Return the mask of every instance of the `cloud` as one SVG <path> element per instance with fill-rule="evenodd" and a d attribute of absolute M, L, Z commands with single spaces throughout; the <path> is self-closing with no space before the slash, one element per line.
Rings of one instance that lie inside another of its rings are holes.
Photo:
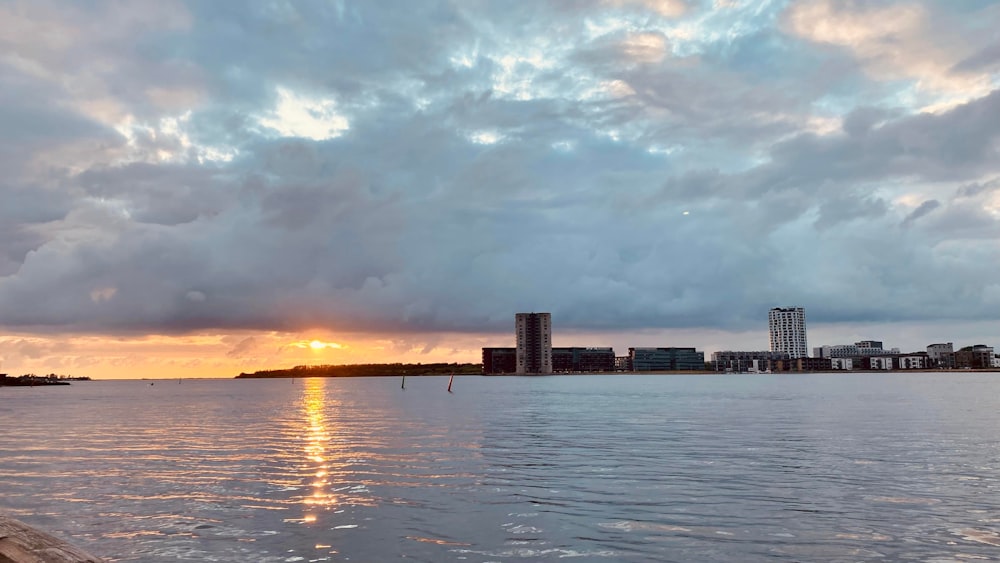
<path fill-rule="evenodd" d="M 940 202 L 936 200 L 929 200 L 924 202 L 913 211 L 903 220 L 902 225 L 904 227 L 910 226 L 914 222 L 920 218 L 932 212 L 941 206 Z"/>
<path fill-rule="evenodd" d="M 1000 65 L 1000 42 L 996 42 L 988 45 L 957 64 L 953 67 L 953 71 L 958 72 L 978 72 L 986 70 L 996 70 Z"/>
<path fill-rule="evenodd" d="M 960 186 L 956 194 L 956 198 L 965 198 L 974 197 L 1000 190 L 1000 178 L 982 182 L 976 182 Z"/>
<path fill-rule="evenodd" d="M 277 91 L 279 98 L 274 111 L 259 120 L 261 125 L 274 130 L 284 136 L 303 137 L 317 141 L 321 141 L 339 136 L 350 127 L 348 120 L 337 113 L 335 101 L 327 99 L 314 99 L 299 95 L 287 89 L 279 87 Z"/>
<path fill-rule="evenodd" d="M 618 7 L 632 7 L 650 10 L 660 15 L 668 17 L 674 17 L 682 15 L 687 11 L 688 7 L 686 2 L 682 0 L 604 0 L 607 5 Z"/>
<path fill-rule="evenodd" d="M 514 10 L 490 4 L 422 4 L 404 12 L 376 4 L 161 4 L 123 8 L 101 2 L 59 10 L 44 2 L 10 15 L 21 28 L 0 24 L 5 57 L 0 59 L 0 164 L 0 320 L 16 330 L 130 335 L 252 331 L 297 333 L 283 341 L 246 336 L 213 345 L 233 359 L 263 358 L 289 342 L 348 342 L 338 336 L 298 336 L 299 330 L 393 336 L 413 351 L 440 350 L 441 334 L 506 332 L 516 310 L 550 310 L 565 330 L 604 331 L 683 329 L 749 330 L 776 304 L 803 304 L 818 323 L 995 318 L 979 304 L 996 293 L 984 283 L 997 257 L 1000 91 L 983 88 L 992 40 L 971 31 L 954 43 L 936 41 L 969 30 L 984 13 L 925 3 L 818 2 L 793 4 L 596 2 L 531 3 Z"/>
<path fill-rule="evenodd" d="M 791 33 L 811 41 L 846 49 L 855 56 L 868 74 L 880 80 L 913 79 L 918 94 L 931 95 L 928 101 L 935 100 L 927 108 L 940 110 L 985 94 L 991 87 L 989 76 L 975 70 L 975 64 L 960 63 L 975 47 L 962 32 L 959 24 L 925 3 L 913 1 L 878 3 L 849 0 L 823 0 L 813 2 L 791 3 L 784 17 L 784 25 Z"/>

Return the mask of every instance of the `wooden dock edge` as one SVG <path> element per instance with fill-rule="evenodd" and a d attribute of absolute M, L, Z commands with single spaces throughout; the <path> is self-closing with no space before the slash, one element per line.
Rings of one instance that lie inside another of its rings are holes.
<path fill-rule="evenodd" d="M 36 529 L 18 520 L 0 515 L 0 563 L 105 563 L 104 560 L 87 553 L 48 533 Z"/>

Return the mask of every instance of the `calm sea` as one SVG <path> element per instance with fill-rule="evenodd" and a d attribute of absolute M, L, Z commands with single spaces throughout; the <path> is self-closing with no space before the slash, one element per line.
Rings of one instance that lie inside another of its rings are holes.
<path fill-rule="evenodd" d="M 398 378 L 75 382 L 70 388 L 0 388 L 0 511 L 50 531 L 113 561 L 213 561 L 244 562 L 347 561 L 623 561 L 979 561 L 1000 559 L 1000 374 L 861 375 L 787 376 L 654 376 L 456 377 L 452 394 L 446 392 L 447 378 L 407 378 L 404 391 Z"/>

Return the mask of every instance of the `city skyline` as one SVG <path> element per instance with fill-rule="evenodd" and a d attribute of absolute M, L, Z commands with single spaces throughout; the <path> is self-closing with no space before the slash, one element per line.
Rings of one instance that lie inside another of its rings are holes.
<path fill-rule="evenodd" d="M 509 328 L 504 332 L 489 335 L 475 334 L 443 335 L 444 341 L 434 341 L 437 346 L 448 346 L 450 353 L 442 355 L 428 354 L 426 350 L 414 349 L 407 341 L 373 340 L 371 346 L 385 349 L 386 354 L 374 359 L 370 355 L 355 356 L 350 349 L 333 342 L 318 340 L 300 340 L 287 344 L 296 334 L 248 335 L 222 338 L 197 335 L 171 339 L 166 343 L 154 337 L 106 342 L 102 339 L 97 352 L 127 358 L 154 352 L 159 355 L 157 365 L 165 370 L 136 372 L 136 363 L 94 364 L 41 361 L 29 357 L 20 363 L 6 362 L 0 365 L 0 371 L 16 375 L 23 373 L 54 373 L 101 378 L 174 377 L 201 377 L 229 379 L 242 371 L 287 368 L 296 365 L 386 363 L 398 362 L 429 363 L 436 361 L 479 363 L 483 347 L 513 347 L 515 343 Z M 737 333 L 689 331 L 644 331 L 640 333 L 594 333 L 556 327 L 552 337 L 553 347 L 590 346 L 612 348 L 618 356 L 633 347 L 693 346 L 709 357 L 715 352 L 731 350 L 768 350 L 768 330 L 765 317 L 760 330 Z M 885 338 L 886 348 L 898 348 L 905 353 L 919 351 L 936 342 L 954 342 L 955 348 L 985 343 L 1000 350 L 996 340 L 969 338 L 959 327 L 947 335 L 938 324 L 931 325 L 911 327 L 909 332 Z M 845 344 L 877 337 L 899 328 L 893 324 L 850 327 L 843 325 L 810 325 L 809 332 L 823 345 Z M 276 351 L 270 356 L 237 363 L 221 361 L 212 365 L 203 358 L 222 354 L 241 343 L 240 337 L 260 340 L 256 345 L 273 345 Z M 85 347 L 93 349 L 95 342 L 78 347 L 72 337 L 64 344 L 75 353 Z M 28 337 L 16 336 L 25 347 L 44 345 Z M 982 334 L 982 328 L 972 327 L 972 334 Z M 47 350 L 42 349 L 33 353 L 41 357 Z M 193 356 L 202 360 L 189 366 Z M 313 336 L 322 336 L 321 331 L 313 331 Z"/>
<path fill-rule="evenodd" d="M 107 377 L 225 377 L 245 371 L 309 363 L 477 361 L 480 348 L 504 343 L 513 311 L 550 310 L 557 326 L 552 345 L 691 346 L 706 351 L 768 348 L 767 309 L 793 304 L 808 310 L 811 347 L 876 339 L 906 351 L 937 342 L 1000 345 L 1000 99 L 1000 3 L 984 0 L 787 1 L 715 0 L 593 0 L 505 4 L 417 1 L 400 10 L 397 3 L 135 1 L 38 1 L 0 4 L 0 299 L 0 371 Z"/>

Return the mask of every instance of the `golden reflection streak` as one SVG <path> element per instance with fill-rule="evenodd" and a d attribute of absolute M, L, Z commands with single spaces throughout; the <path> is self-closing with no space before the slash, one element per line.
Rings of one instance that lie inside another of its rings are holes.
<path fill-rule="evenodd" d="M 349 450 L 331 445 L 331 432 L 336 434 L 336 430 L 329 428 L 328 413 L 340 412 L 340 402 L 327 396 L 326 388 L 327 381 L 323 378 L 305 378 L 302 385 L 303 391 L 301 402 L 304 432 L 300 437 L 304 442 L 303 448 L 305 477 L 310 489 L 301 498 L 304 508 L 303 523 L 315 523 L 319 511 L 346 506 L 375 506 L 373 500 L 369 497 L 363 483 L 353 486 L 344 486 L 349 479 Z"/>
<path fill-rule="evenodd" d="M 304 454 L 313 474 L 312 493 L 304 497 L 303 502 L 305 506 L 304 522 L 311 523 L 316 521 L 315 508 L 327 508 L 338 504 L 338 498 L 327 490 L 329 469 L 326 457 L 326 451 L 330 436 L 327 432 L 325 414 L 326 408 L 325 381 L 319 378 L 305 378 L 303 388 L 302 408 L 304 412 L 306 428 Z"/>

